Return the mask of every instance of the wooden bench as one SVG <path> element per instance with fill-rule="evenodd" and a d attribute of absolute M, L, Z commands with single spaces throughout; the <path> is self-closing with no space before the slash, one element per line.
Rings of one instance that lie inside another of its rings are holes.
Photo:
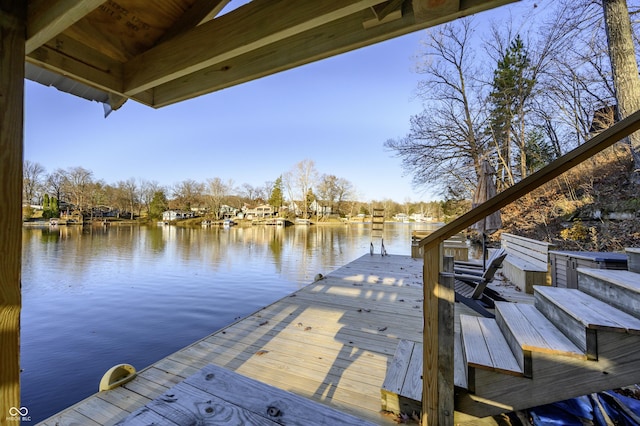
<path fill-rule="evenodd" d="M 501 238 L 501 246 L 506 250 L 507 255 L 503 263 L 502 272 L 504 276 L 521 290 L 532 295 L 534 285 L 551 285 L 550 263 L 549 258 L 549 251 L 555 248 L 553 244 L 507 233 L 502 233 Z"/>
<path fill-rule="evenodd" d="M 444 256 L 449 256 L 454 257 L 454 260 L 459 261 L 467 261 L 469 257 L 469 248 L 466 242 L 466 237 L 464 233 L 460 233 L 452 236 L 444 242 Z M 419 245 L 419 241 L 429 235 L 430 231 L 418 231 L 412 231 L 412 240 L 411 254 L 413 258 L 421 258 L 423 255 L 422 249 Z"/>

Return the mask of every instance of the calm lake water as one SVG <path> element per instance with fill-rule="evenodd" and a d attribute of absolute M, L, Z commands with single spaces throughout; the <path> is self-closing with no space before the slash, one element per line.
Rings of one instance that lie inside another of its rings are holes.
<path fill-rule="evenodd" d="M 279 299 L 311 282 L 317 273 L 325 274 L 369 252 L 370 224 L 355 225 L 229 228 L 197 228 L 119 226 L 103 227 L 67 227 L 23 230 L 23 268 L 22 279 L 23 305 L 21 325 L 22 406 L 28 407 L 32 422 L 40 421 L 97 391 L 100 378 L 112 365 L 129 362 L 139 370 L 213 332 Z M 429 228 L 429 224 L 386 224 L 384 238 L 387 251 L 392 254 L 410 254 L 411 230 Z M 379 253 L 379 240 L 375 250 Z"/>

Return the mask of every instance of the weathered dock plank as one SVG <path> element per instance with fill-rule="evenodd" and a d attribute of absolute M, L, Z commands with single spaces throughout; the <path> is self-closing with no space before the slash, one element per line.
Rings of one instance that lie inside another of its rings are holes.
<path fill-rule="evenodd" d="M 392 419 L 380 413 L 380 389 L 390 362 L 400 339 L 422 341 L 422 291 L 421 284 L 422 262 L 406 256 L 371 256 L 367 254 L 319 280 L 163 359 L 139 372 L 136 378 L 119 389 L 96 394 L 49 419 L 46 424 L 77 424 L 79 419 L 94 419 L 94 424 L 115 424 L 209 364 L 220 366 L 239 374 L 378 424 L 395 424 Z"/>

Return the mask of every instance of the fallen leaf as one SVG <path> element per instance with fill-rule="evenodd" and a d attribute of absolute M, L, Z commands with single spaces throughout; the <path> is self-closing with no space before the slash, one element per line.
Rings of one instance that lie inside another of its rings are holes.
<path fill-rule="evenodd" d="M 264 321 L 263 322 L 258 325 L 261 326 L 268 324 L 268 320 Z"/>
<path fill-rule="evenodd" d="M 386 325 L 385 327 L 378 328 L 378 331 L 382 331 L 381 332 L 386 330 L 387 329 Z"/>
<path fill-rule="evenodd" d="M 270 351 L 264 350 L 260 350 L 255 353 L 257 356 L 261 356 L 268 353 Z"/>
<path fill-rule="evenodd" d="M 308 331 L 312 329 L 313 328 L 309 326 L 305 328 L 304 331 Z"/>

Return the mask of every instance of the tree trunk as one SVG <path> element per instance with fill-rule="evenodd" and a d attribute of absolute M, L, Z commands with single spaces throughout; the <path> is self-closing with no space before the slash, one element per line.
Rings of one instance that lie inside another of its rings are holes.
<path fill-rule="evenodd" d="M 625 118 L 640 109 L 640 79 L 635 54 L 630 21 L 626 0 L 603 0 L 604 18 L 615 91 L 618 104 L 619 119 Z M 640 185 L 640 134 L 636 132 L 629 136 L 628 141 L 634 162 L 634 170 L 630 180 Z"/>

